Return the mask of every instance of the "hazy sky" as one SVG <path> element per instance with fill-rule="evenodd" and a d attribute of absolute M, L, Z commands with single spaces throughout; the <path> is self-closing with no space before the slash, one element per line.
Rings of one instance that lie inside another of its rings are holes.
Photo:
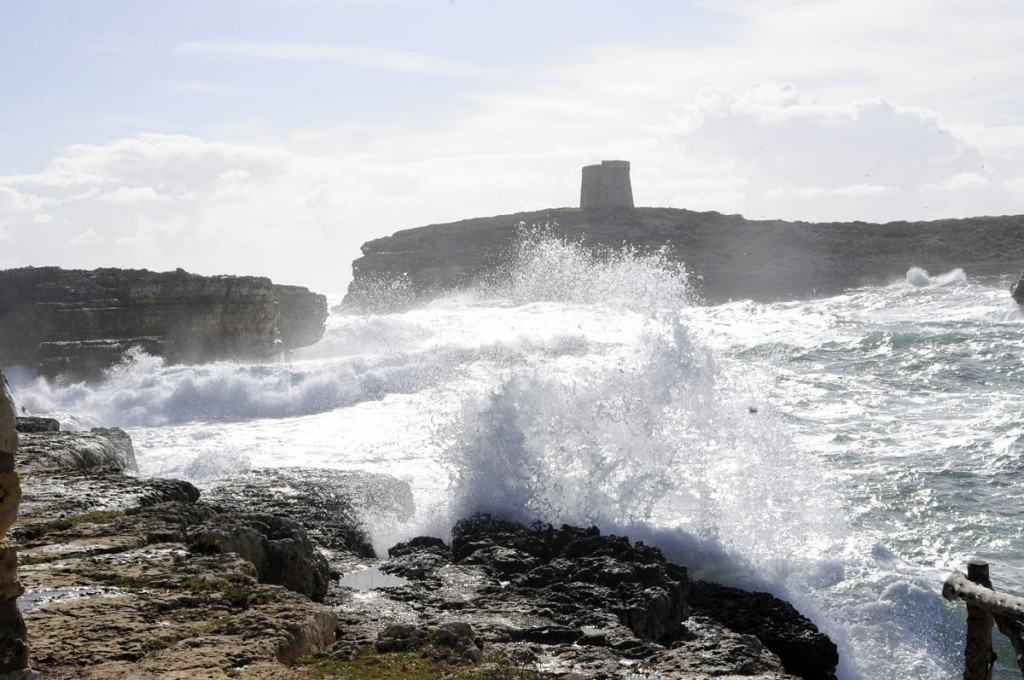
<path fill-rule="evenodd" d="M 630 160 L 636 204 L 738 213 L 753 218 L 875 221 L 1024 213 L 1024 4 L 1017 0 L 292 0 L 4 0 L 0 5 L 0 268 L 25 266 L 184 268 L 199 273 L 258 274 L 332 293 L 344 290 L 360 243 L 405 228 L 472 217 L 578 204 L 580 166 L 606 159 Z"/>

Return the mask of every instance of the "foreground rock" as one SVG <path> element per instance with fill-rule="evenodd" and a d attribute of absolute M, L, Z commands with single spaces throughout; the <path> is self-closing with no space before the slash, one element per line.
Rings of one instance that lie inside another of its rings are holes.
<path fill-rule="evenodd" d="M 668 563 L 659 550 L 621 537 L 601 535 L 596 529 L 529 527 L 483 515 L 459 522 L 453 530 L 451 549 L 437 538 L 423 537 L 395 546 L 378 569 L 402 579 L 370 590 L 355 590 L 339 601 L 338 643 L 321 657 L 356 666 L 375 654 L 380 658 L 417 649 L 426 658 L 461 658 L 465 663 L 538 669 L 536 678 L 592 678 L 605 680 L 650 677 L 691 679 L 716 677 L 779 680 L 796 678 L 833 679 L 837 658 L 835 645 L 789 605 L 771 596 L 728 589 L 727 611 L 744 609 L 744 617 L 719 617 L 716 603 L 701 599 L 699 608 L 689 601 L 690 583 L 685 568 Z"/>
<path fill-rule="evenodd" d="M 49 376 L 64 375 L 77 379 L 96 376 L 102 369 L 119 363 L 134 346 L 173 363 L 196 363 L 226 359 L 263 360 L 281 351 L 316 343 L 322 336 L 327 312 L 326 297 L 296 286 L 275 286 L 267 277 L 199 276 L 180 270 L 160 273 L 143 270 L 102 269 L 90 271 L 32 267 L 0 271 L 0 354 L 8 365 L 28 365 Z"/>
<path fill-rule="evenodd" d="M 24 491 L 21 517 L 10 533 L 18 543 L 26 592 L 22 599 L 34 666 L 47 678 L 253 678 L 370 677 L 398 679 L 415 677 L 627 680 L 638 677 L 829 680 L 837 662 L 834 644 L 791 606 L 767 594 L 751 593 L 690 580 L 684 567 L 667 562 L 658 549 L 592 529 L 523 525 L 485 515 L 462 520 L 453 528 L 450 547 L 439 538 L 419 537 L 393 547 L 387 559 L 378 563 L 358 522 L 363 512 L 386 513 L 400 522 L 413 512 L 408 486 L 384 476 L 325 470 L 261 470 L 208 486 L 204 496 L 189 482 L 124 475 L 126 435 L 118 430 L 60 433 L 26 422 L 19 465 Z"/>
<path fill-rule="evenodd" d="M 868 224 L 863 222 L 819 224 L 745 219 L 741 216 L 665 208 L 586 210 L 565 208 L 476 219 L 405 230 L 362 245 L 362 256 L 353 263 L 353 279 L 344 303 L 347 308 L 377 310 L 403 306 L 441 293 L 493 282 L 509 264 L 524 227 L 545 227 L 550 234 L 598 250 L 621 250 L 624 245 L 642 252 L 662 251 L 672 261 L 684 263 L 702 297 L 711 304 L 735 298 L 768 301 L 834 294 L 855 286 L 886 284 L 903 278 L 912 265 L 938 273 L 961 267 L 971 276 L 1009 276 L 1016 273 L 1024 259 L 1024 216 L 988 217 L 909 223 Z"/>
<path fill-rule="evenodd" d="M 330 607 L 310 601 L 324 595 L 329 577 L 326 563 L 299 523 L 285 518 L 214 507 L 198 501 L 200 491 L 185 481 L 130 477 L 123 473 L 123 441 L 97 447 L 103 431 L 84 433 L 22 432 L 26 453 L 18 462 L 24 489 L 22 512 L 10 535 L 18 544 L 26 593 L 22 598 L 34 666 L 45 678 L 282 678 L 306 676 L 282 664 L 329 647 L 334 642 L 336 615 Z M 116 440 L 124 433 L 114 430 L 108 433 Z"/>

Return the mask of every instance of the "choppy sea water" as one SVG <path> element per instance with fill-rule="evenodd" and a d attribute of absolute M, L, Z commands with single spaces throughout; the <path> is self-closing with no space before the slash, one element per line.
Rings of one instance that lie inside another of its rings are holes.
<path fill-rule="evenodd" d="M 54 414 L 72 426 L 120 426 L 130 431 L 143 474 L 184 477 L 200 484 L 257 467 L 302 466 L 373 470 L 406 479 L 414 490 L 418 515 L 405 526 L 366 518 L 378 550 L 422 532 L 445 536 L 454 519 L 478 509 L 558 523 L 591 524 L 657 545 L 699 577 L 766 590 L 789 599 L 840 645 L 842 679 L 954 678 L 961 674 L 965 611 L 940 599 L 941 580 L 972 557 L 989 560 L 996 588 L 1024 594 L 1024 421 L 1021 409 L 1024 316 L 1006 292 L 1007 281 L 976 282 L 959 270 L 931 276 L 907 262 L 907 276 L 891 285 L 854 290 L 832 298 L 773 304 L 742 302 L 702 307 L 684 270 L 657 257 L 626 254 L 603 261 L 564 243 L 537 238 L 525 243 L 507 280 L 399 314 L 331 314 L 324 340 L 275 363 L 171 366 L 141 354 L 95 383 L 54 386 L 21 369 L 7 370 L 20 405 L 35 414 Z M 1018 677 L 1009 645 L 1000 643 L 999 678 Z"/>

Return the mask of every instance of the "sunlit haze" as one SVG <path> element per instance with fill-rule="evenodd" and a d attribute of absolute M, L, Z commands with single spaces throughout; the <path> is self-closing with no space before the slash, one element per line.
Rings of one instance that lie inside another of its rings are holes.
<path fill-rule="evenodd" d="M 630 160 L 636 204 L 741 213 L 747 217 L 823 221 L 889 221 L 1024 213 L 1024 5 L 1017 0 L 780 0 L 487 2 L 468 0 L 183 0 L 167 4 L 121 0 L 5 0 L 0 11 L 0 266 L 182 268 L 201 274 L 257 274 L 327 292 L 343 291 L 361 243 L 397 230 L 472 217 L 578 204 L 580 166 L 606 159 Z"/>

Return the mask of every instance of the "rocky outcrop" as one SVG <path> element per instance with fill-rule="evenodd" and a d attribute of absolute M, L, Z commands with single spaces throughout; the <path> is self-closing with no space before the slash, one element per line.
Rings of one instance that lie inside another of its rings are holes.
<path fill-rule="evenodd" d="M 199 491 L 186 481 L 132 477 L 122 471 L 128 460 L 114 451 L 115 446 L 97 448 L 97 442 L 108 436 L 115 440 L 128 437 L 117 430 L 94 430 L 87 433 L 61 432 L 21 433 L 28 446 L 17 462 L 25 483 L 22 513 L 10 534 L 20 547 L 25 587 L 24 610 L 36 668 L 51 678 L 165 677 L 170 678 L 235 677 L 245 668 L 245 677 L 266 678 L 301 677 L 282 664 L 324 649 L 334 643 L 336 615 L 330 608 L 310 601 L 307 591 L 321 592 L 328 575 L 322 559 L 301 526 L 285 517 L 256 516 L 199 502 Z"/>
<path fill-rule="evenodd" d="M 257 577 L 261 582 L 277 584 L 304 595 L 315 601 L 322 601 L 327 593 L 330 573 L 327 561 L 313 546 L 305 530 L 294 519 L 262 513 L 224 513 L 212 517 L 202 524 L 188 531 L 193 550 L 220 553 L 234 553 L 254 564 Z"/>
<path fill-rule="evenodd" d="M 832 680 L 839 660 L 837 647 L 829 638 L 798 613 L 792 605 L 767 593 L 753 593 L 708 582 L 697 581 L 692 584 L 689 599 L 694 612 L 720 623 L 736 633 L 756 636 L 769 649 L 778 655 L 786 671 L 809 680 Z"/>
<path fill-rule="evenodd" d="M 180 269 L 173 272 L 152 272 L 145 270 L 100 269 L 90 271 L 32 267 L 0 271 L 0 353 L 7 363 L 34 367 L 47 376 L 65 375 L 75 379 L 94 377 L 104 369 L 120 362 L 133 347 L 175 363 L 194 363 L 226 359 L 263 360 L 280 352 L 319 340 L 328 309 L 325 297 L 298 287 L 276 286 L 263 277 L 215 276 L 209 277 L 190 274 Z"/>
<path fill-rule="evenodd" d="M 760 680 L 792 680 L 796 678 L 832 678 L 836 666 L 835 647 L 809 621 L 785 603 L 769 596 L 730 589 L 721 605 L 731 613 L 743 612 L 727 622 L 713 615 L 717 602 L 703 599 L 711 590 L 702 590 L 699 598 L 690 597 L 692 585 L 684 568 L 667 562 L 660 550 L 591 528 L 528 526 L 482 514 L 456 523 L 450 549 L 438 538 L 419 537 L 393 547 L 379 568 L 402 579 L 376 589 L 372 597 L 364 593 L 340 596 L 338 643 L 323 655 L 346 663 L 387 664 L 387 653 L 423 649 L 423 656 L 445 655 L 441 646 L 452 646 L 456 659 L 541 670 L 537 678 L 593 678 L 625 680 L 639 675 L 694 680 L 712 677 L 745 677 Z M 791 670 L 783 655 L 804 659 Z M 380 658 L 364 659 L 371 644 Z"/>
<path fill-rule="evenodd" d="M 406 230 L 363 244 L 361 257 L 353 262 L 353 279 L 344 302 L 348 309 L 380 310 L 405 306 L 441 293 L 493 282 L 508 265 L 523 228 L 544 228 L 554 236 L 601 251 L 629 247 L 640 252 L 655 251 L 684 264 L 701 297 L 710 304 L 736 298 L 764 301 L 831 295 L 855 286 L 885 284 L 904 277 L 911 265 L 938 272 L 962 267 L 969 276 L 1010 276 L 1024 259 L 1024 216 L 940 220 L 931 222 L 871 224 L 861 222 L 820 224 L 745 219 L 741 216 L 666 208 L 590 209 L 563 208 L 477 219 Z"/>
<path fill-rule="evenodd" d="M 1010 292 L 1013 299 L 1019 304 L 1024 305 L 1024 273 L 1022 273 L 1018 279 L 1011 285 Z"/>
<path fill-rule="evenodd" d="M 18 560 L 16 548 L 5 544 L 0 550 L 0 674 L 9 674 L 24 671 L 28 666 L 28 646 L 26 642 L 26 627 L 17 603 L 24 591 L 17 574 Z M 0 374 L 0 539 L 4 538 L 17 518 L 21 496 L 20 480 L 14 466 L 18 450 L 18 436 L 13 398 L 1 371 Z"/>
<path fill-rule="evenodd" d="M 274 284 L 273 288 L 279 311 L 278 328 L 282 349 L 286 351 L 312 345 L 319 341 L 324 335 L 325 323 L 329 313 L 326 295 L 312 293 L 304 287 Z"/>

